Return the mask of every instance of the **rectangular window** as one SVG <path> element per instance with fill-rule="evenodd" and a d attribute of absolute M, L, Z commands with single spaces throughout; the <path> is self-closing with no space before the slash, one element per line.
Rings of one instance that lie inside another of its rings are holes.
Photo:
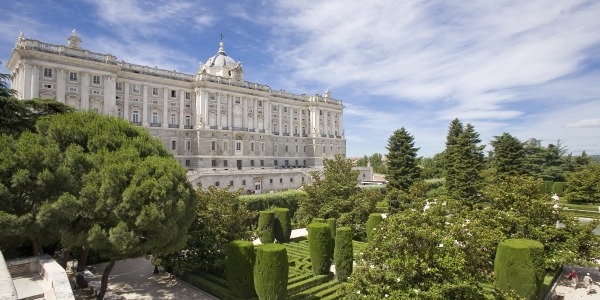
<path fill-rule="evenodd" d="M 228 166 L 228 161 L 226 160 L 223 161 L 223 166 L 226 167 Z"/>
<path fill-rule="evenodd" d="M 191 117 L 189 116 L 185 116 L 185 125 L 187 126 L 191 126 Z"/>
<path fill-rule="evenodd" d="M 240 97 L 235 97 L 235 102 L 236 104 L 240 104 Z"/>
<path fill-rule="evenodd" d="M 273 183 L 273 179 L 272 179 L 269 180 L 271 185 Z"/>
<path fill-rule="evenodd" d="M 133 110 L 135 111 L 132 111 L 132 117 L 131 121 L 134 123 L 139 123 L 139 112 L 137 110 Z"/>
<path fill-rule="evenodd" d="M 95 85 L 100 85 L 101 81 L 100 76 L 96 75 L 93 75 L 92 78 L 92 83 Z"/>
<path fill-rule="evenodd" d="M 216 141 L 212 141 L 211 144 L 211 150 L 214 150 L 212 151 L 216 150 Z"/>
<path fill-rule="evenodd" d="M 252 151 L 256 150 L 254 148 L 255 144 L 253 143 L 250 144 L 251 148 L 251 152 Z"/>
<path fill-rule="evenodd" d="M 287 154 L 288 151 L 288 147 L 289 149 L 288 145 L 285 145 L 285 151 Z"/>
<path fill-rule="evenodd" d="M 134 97 L 133 99 L 132 97 L 132 102 L 140 102 L 140 98 Z"/>
<path fill-rule="evenodd" d="M 133 86 L 132 84 L 132 89 L 133 93 L 139 94 L 140 92 L 140 85 L 134 84 Z"/>
<path fill-rule="evenodd" d="M 94 89 L 93 91 L 92 89 L 92 94 L 99 95 L 101 94 L 100 90 L 98 90 Z"/>
<path fill-rule="evenodd" d="M 254 160 L 250 160 L 250 166 L 253 167 L 254 167 Z"/>
<path fill-rule="evenodd" d="M 232 181 L 231 180 L 229 185 L 232 186 L 234 185 L 234 182 Z"/>
<path fill-rule="evenodd" d="M 176 98 L 177 95 L 176 90 L 171 90 L 171 96 L 172 98 Z"/>
<path fill-rule="evenodd" d="M 191 140 L 187 140 L 186 143 L 186 151 L 191 151 Z"/>
<path fill-rule="evenodd" d="M 78 88 L 76 87 L 70 87 L 69 86 L 68 91 L 73 92 L 78 92 Z"/>
<path fill-rule="evenodd" d="M 278 160 L 274 160 L 274 165 L 277 166 L 278 166 Z"/>
<path fill-rule="evenodd" d="M 191 166 L 191 162 L 188 158 L 186 161 L 185 159 L 185 166 L 187 167 Z"/>
<path fill-rule="evenodd" d="M 53 76 L 53 69 L 49 68 L 44 68 L 43 71 L 43 77 L 48 78 L 52 78 Z"/>
<path fill-rule="evenodd" d="M 186 100 L 190 100 L 191 98 L 191 93 L 190 92 L 186 92 L 185 94 L 185 98 Z"/>
<path fill-rule="evenodd" d="M 157 96 L 159 95 L 159 89 L 155 87 L 153 87 L 152 90 L 152 95 Z"/>
<path fill-rule="evenodd" d="M 116 82 L 116 90 L 118 91 L 122 91 L 123 89 L 123 83 L 121 82 Z"/>
<path fill-rule="evenodd" d="M 241 142 L 236 142 L 236 150 L 239 151 L 241 150 Z"/>
<path fill-rule="evenodd" d="M 263 167 L 264 167 L 264 160 L 260 160 L 260 166 Z"/>
<path fill-rule="evenodd" d="M 123 110 L 120 108 L 117 109 L 118 115 L 119 118 L 123 118 Z"/>
<path fill-rule="evenodd" d="M 77 82 L 78 80 L 78 73 L 76 72 L 69 72 L 69 81 L 73 82 Z"/>
<path fill-rule="evenodd" d="M 53 88 L 53 85 L 51 84 L 42 84 L 43 89 L 44 88 L 51 89 Z"/>
<path fill-rule="evenodd" d="M 216 160 L 212 160 L 211 163 L 212 167 L 216 167 L 217 165 L 217 161 Z"/>
<path fill-rule="evenodd" d="M 176 150 L 177 148 L 177 142 L 176 140 L 172 140 L 171 143 L 171 150 Z"/>

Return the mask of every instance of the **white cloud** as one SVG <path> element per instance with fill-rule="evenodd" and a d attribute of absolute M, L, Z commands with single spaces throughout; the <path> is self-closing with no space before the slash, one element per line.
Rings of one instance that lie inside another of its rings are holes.
<path fill-rule="evenodd" d="M 354 132 L 367 135 L 380 126 L 397 123 L 412 124 L 416 128 L 432 126 L 445 130 L 449 121 L 455 117 L 482 127 L 482 140 L 525 125 L 542 130 L 534 120 L 545 124 L 539 114 L 561 115 L 558 111 L 590 101 L 591 92 L 600 92 L 597 84 L 600 74 L 586 70 L 586 62 L 591 59 L 598 63 L 597 51 L 592 50 L 600 44 L 600 35 L 596 29 L 600 27 L 600 1 L 528 1 L 524 2 L 456 1 L 315 1 L 273 1 L 276 11 L 271 23 L 276 40 L 272 49 L 281 67 L 294 70 L 287 80 L 302 83 L 326 84 L 334 90 L 359 90 L 368 95 L 345 99 L 346 115 L 354 117 L 355 112 L 347 103 L 351 100 L 355 106 L 378 105 L 372 100 L 381 97 L 397 101 L 361 113 L 402 111 L 402 107 L 409 103 L 416 105 L 409 114 L 398 114 L 396 122 L 389 123 L 390 117 L 376 113 L 374 117 L 362 117 Z M 573 139 L 585 139 L 589 133 L 556 131 L 533 133 L 530 137 L 567 135 Z M 443 140 L 437 140 L 437 151 L 443 150 Z M 432 119 L 439 121 L 423 123 Z M 600 153 L 600 146 L 594 150 Z"/>
<path fill-rule="evenodd" d="M 567 128 L 589 128 L 600 127 L 600 119 L 582 119 L 584 120 L 580 120 L 577 122 L 569 124 L 566 125 Z"/>

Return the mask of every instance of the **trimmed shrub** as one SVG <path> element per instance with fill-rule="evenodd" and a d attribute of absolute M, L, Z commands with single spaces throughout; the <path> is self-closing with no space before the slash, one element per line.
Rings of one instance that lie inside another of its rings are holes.
<path fill-rule="evenodd" d="M 254 244 L 249 241 L 235 240 L 237 241 L 230 242 L 227 249 L 227 281 L 229 288 L 234 295 L 241 298 L 250 298 L 256 296 L 254 285 L 253 270 L 255 259 Z"/>
<path fill-rule="evenodd" d="M 309 250 L 313 273 L 316 275 L 321 275 L 328 274 L 331 264 L 333 256 L 332 249 L 333 251 L 333 240 L 331 236 L 331 231 L 329 225 L 322 223 L 312 223 L 307 226 Z"/>
<path fill-rule="evenodd" d="M 497 250 L 494 265 L 495 282 L 499 289 L 507 292 L 512 290 L 525 299 L 536 299 L 540 288 L 542 287 L 545 274 L 544 263 L 544 252 L 543 244 L 536 241 L 525 239 L 507 239 L 499 244 Z"/>
<path fill-rule="evenodd" d="M 326 219 L 322 218 L 313 218 L 311 221 L 311 223 L 326 223 Z"/>
<path fill-rule="evenodd" d="M 336 229 L 335 245 L 334 256 L 335 267 L 337 280 L 341 282 L 346 281 L 348 277 L 352 274 L 353 262 L 353 246 L 352 239 L 353 235 L 351 227 L 341 227 Z"/>
<path fill-rule="evenodd" d="M 562 197 L 564 193 L 565 187 L 566 182 L 554 182 L 553 188 L 553 192 L 557 194 L 558 196 Z"/>
<path fill-rule="evenodd" d="M 545 194 L 552 194 L 553 192 L 553 188 L 554 182 L 552 181 L 544 181 L 544 188 L 543 190 Z"/>
<path fill-rule="evenodd" d="M 269 243 L 273 243 L 275 238 L 274 233 L 274 211 L 261 211 L 259 216 L 258 225 L 258 235 L 260 239 L 261 243 L 265 244 Z"/>
<path fill-rule="evenodd" d="M 254 283 L 256 292 L 260 299 L 277 300 L 282 300 L 287 298 L 288 273 L 289 271 L 287 252 L 285 246 L 278 244 L 266 244 L 257 247 L 256 260 L 254 268 Z"/>
<path fill-rule="evenodd" d="M 301 190 L 291 190 L 289 191 L 263 194 L 249 195 L 243 195 L 239 197 L 241 202 L 245 203 L 247 209 L 253 211 L 261 211 L 268 210 L 273 207 L 282 207 L 290 209 L 290 215 L 293 217 L 298 208 L 298 203 L 308 196 L 306 192 Z"/>
<path fill-rule="evenodd" d="M 366 227 L 367 241 L 370 241 L 372 238 L 373 231 L 383 220 L 383 219 L 380 213 L 371 213 L 366 223 Z"/>
<path fill-rule="evenodd" d="M 271 211 L 273 211 L 275 216 L 274 223 L 274 232 L 275 238 L 278 242 L 283 243 L 289 243 L 292 229 L 291 222 L 290 212 L 288 208 L 275 208 Z"/>
<path fill-rule="evenodd" d="M 332 237 L 335 241 L 336 231 L 336 219 L 334 218 L 328 218 L 326 221 L 330 228 L 332 235 Z"/>

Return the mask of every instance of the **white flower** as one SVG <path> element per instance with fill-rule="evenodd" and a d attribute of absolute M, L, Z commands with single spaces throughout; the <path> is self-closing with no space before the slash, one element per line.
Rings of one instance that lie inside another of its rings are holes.
<path fill-rule="evenodd" d="M 360 294 L 361 294 L 360 290 L 359 290 L 355 293 Z"/>
<path fill-rule="evenodd" d="M 398 284 L 400 282 L 400 278 L 397 278 L 396 281 Z"/>
<path fill-rule="evenodd" d="M 438 245 L 439 248 L 443 248 L 444 247 L 443 243 L 441 243 Z"/>

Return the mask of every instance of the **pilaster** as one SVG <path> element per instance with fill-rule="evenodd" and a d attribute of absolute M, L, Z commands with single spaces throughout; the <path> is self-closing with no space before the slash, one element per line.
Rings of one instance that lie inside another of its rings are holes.
<path fill-rule="evenodd" d="M 181 90 L 180 92 L 179 109 L 178 128 L 183 129 L 184 127 L 184 120 L 185 120 L 184 116 L 185 100 L 185 96 L 186 92 L 185 90 Z"/>
<path fill-rule="evenodd" d="M 39 88 L 40 84 L 39 79 L 40 70 L 39 66 L 35 65 L 32 69 L 31 89 L 31 98 L 39 98 Z"/>
<path fill-rule="evenodd" d="M 142 89 L 143 94 L 142 111 L 142 126 L 147 127 L 149 126 L 148 119 L 149 112 L 148 109 L 148 87 L 147 85 L 143 85 L 143 91 Z"/>
<path fill-rule="evenodd" d="M 66 99 L 65 97 L 66 85 L 66 73 L 65 69 L 59 68 L 61 69 L 57 69 L 57 78 L 56 95 L 56 99 L 58 102 L 65 103 Z"/>
<path fill-rule="evenodd" d="M 132 119 L 130 115 L 130 97 L 129 93 L 130 89 L 130 85 L 128 82 L 124 82 L 123 85 L 124 92 L 123 109 L 123 113 L 124 119 L 131 121 L 132 121 Z"/>
<path fill-rule="evenodd" d="M 168 128 L 170 123 L 169 112 L 169 92 L 167 88 L 165 88 L 167 87 L 163 88 L 163 107 L 162 126 L 160 127 L 167 128 Z"/>
<path fill-rule="evenodd" d="M 81 108 L 84 112 L 85 111 L 89 109 L 89 102 L 90 82 L 90 74 L 83 72 L 82 73 L 81 96 Z"/>
<path fill-rule="evenodd" d="M 24 80 L 23 88 L 22 99 L 31 99 L 32 95 L 31 93 L 32 77 L 32 67 L 30 64 L 26 63 L 25 65 Z"/>
<path fill-rule="evenodd" d="M 116 78 L 112 76 L 104 76 L 104 93 L 103 110 L 104 114 L 115 116 L 116 114 L 115 108 L 116 106 Z"/>

